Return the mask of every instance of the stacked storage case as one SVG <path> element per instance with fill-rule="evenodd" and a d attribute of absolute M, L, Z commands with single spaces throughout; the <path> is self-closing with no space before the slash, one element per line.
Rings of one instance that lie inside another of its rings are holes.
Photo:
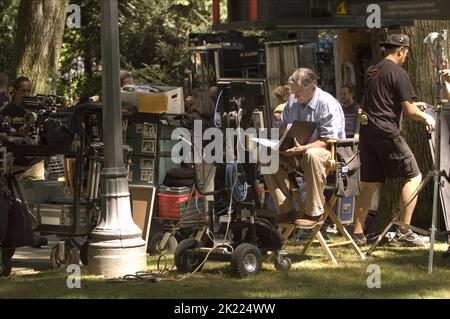
<path fill-rule="evenodd" d="M 157 185 L 157 177 L 155 173 L 158 169 L 157 165 L 158 129 L 157 118 L 151 114 L 142 114 L 138 113 L 124 119 L 127 126 L 126 133 L 126 144 L 130 145 L 133 149 L 129 174 L 129 183 L 135 185 L 146 185 L 150 186 Z"/>
<path fill-rule="evenodd" d="M 174 163 L 171 158 L 171 152 L 172 148 L 179 140 L 171 140 L 171 136 L 174 126 L 163 124 L 160 123 L 160 116 L 155 114 L 141 113 L 137 113 L 126 117 L 125 121 L 126 129 L 126 144 L 130 145 L 133 149 L 129 175 L 129 183 L 133 185 L 140 185 L 157 186 L 161 184 L 168 169 L 179 166 L 179 164 Z"/>

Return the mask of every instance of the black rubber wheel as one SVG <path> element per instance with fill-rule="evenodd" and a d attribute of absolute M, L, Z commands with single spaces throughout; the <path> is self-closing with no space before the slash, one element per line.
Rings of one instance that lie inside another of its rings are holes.
<path fill-rule="evenodd" d="M 234 249 L 231 258 L 231 268 L 233 275 L 241 278 L 257 274 L 261 270 L 262 262 L 262 256 L 259 248 L 252 244 L 246 243 L 242 243 Z"/>
<path fill-rule="evenodd" d="M 80 259 L 83 265 L 87 266 L 88 264 L 88 251 L 89 243 L 87 240 L 80 248 Z"/>
<path fill-rule="evenodd" d="M 198 255 L 192 255 L 188 254 L 187 250 L 193 249 L 198 247 L 198 243 L 192 239 L 185 239 L 180 242 L 177 247 L 175 251 L 174 258 L 175 264 L 178 270 L 183 273 L 188 273 L 192 272 L 197 269 L 197 267 L 201 264 L 203 260 L 202 256 Z M 202 265 L 199 270 L 204 266 Z"/>
<path fill-rule="evenodd" d="M 52 269 L 63 269 L 67 267 L 68 265 L 73 264 L 79 264 L 78 248 L 73 246 L 70 242 L 66 242 L 65 245 L 65 249 L 64 258 L 62 258 L 62 259 L 58 257 L 59 253 L 59 244 L 57 244 L 52 248 L 50 258 Z"/>
<path fill-rule="evenodd" d="M 275 269 L 280 272 L 287 271 L 289 271 L 291 267 L 292 263 L 289 257 L 281 255 L 279 255 L 275 258 L 274 263 Z"/>
<path fill-rule="evenodd" d="M 151 237 L 147 250 L 147 252 L 151 255 L 155 255 L 174 254 L 176 249 L 178 245 L 178 242 L 176 238 L 172 235 L 169 237 L 165 245 L 162 249 L 159 246 L 160 243 L 164 236 L 164 233 L 160 232 Z"/>

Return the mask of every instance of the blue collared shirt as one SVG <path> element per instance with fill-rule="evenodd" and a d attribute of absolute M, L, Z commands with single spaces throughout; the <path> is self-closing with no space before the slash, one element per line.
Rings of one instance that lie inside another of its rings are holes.
<path fill-rule="evenodd" d="M 314 96 L 306 106 L 299 103 L 293 94 L 290 95 L 288 102 L 282 113 L 281 120 L 284 124 L 292 123 L 296 120 L 318 122 L 318 126 L 310 139 L 309 144 L 321 138 L 330 138 L 345 139 L 345 118 L 340 103 L 330 94 L 317 87 Z"/>

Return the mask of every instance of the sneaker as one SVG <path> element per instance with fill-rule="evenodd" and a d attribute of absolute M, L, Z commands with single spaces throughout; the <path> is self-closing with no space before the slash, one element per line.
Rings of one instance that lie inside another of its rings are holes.
<path fill-rule="evenodd" d="M 47 238 L 43 237 L 40 237 L 36 240 L 35 240 L 34 244 L 31 246 L 34 248 L 39 248 L 43 246 L 47 246 L 48 245 L 48 241 Z"/>
<path fill-rule="evenodd" d="M 362 239 L 358 237 L 353 234 L 352 233 L 351 237 L 354 242 L 359 246 L 363 246 L 367 244 L 367 238 L 364 236 Z"/>
<path fill-rule="evenodd" d="M 395 235 L 395 232 L 391 233 L 387 233 L 379 243 L 379 245 L 383 245 L 388 244 L 392 242 Z M 380 234 L 373 233 L 366 235 L 367 243 L 367 244 L 371 245 L 373 244 L 379 239 L 380 235 Z"/>
<path fill-rule="evenodd" d="M 403 234 L 398 230 L 397 230 L 393 241 L 401 246 L 414 247 L 422 247 L 429 243 L 429 237 L 425 236 L 422 236 L 410 230 L 404 234 Z"/>
<path fill-rule="evenodd" d="M 292 240 L 296 241 L 300 241 L 307 240 L 311 238 L 312 230 L 310 229 L 305 229 L 297 228 L 293 236 L 292 235 Z"/>
<path fill-rule="evenodd" d="M 328 234 L 328 227 L 322 227 L 320 231 L 322 235 L 325 240 L 329 240 L 330 238 L 330 236 Z"/>

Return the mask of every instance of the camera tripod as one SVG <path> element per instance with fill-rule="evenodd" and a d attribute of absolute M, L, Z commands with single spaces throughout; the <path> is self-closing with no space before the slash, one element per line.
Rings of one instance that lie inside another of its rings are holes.
<path fill-rule="evenodd" d="M 435 45 L 434 52 L 435 54 L 436 68 L 435 78 L 436 90 L 435 94 L 436 98 L 436 104 L 434 108 L 435 116 L 434 153 L 433 151 L 434 168 L 430 171 L 407 201 L 397 212 L 372 246 L 365 255 L 370 255 L 385 237 L 389 230 L 393 225 L 408 228 L 420 234 L 430 236 L 430 242 L 428 268 L 428 274 L 432 273 L 433 266 L 434 248 L 437 230 L 437 215 L 439 199 L 439 193 L 442 186 L 442 178 L 446 178 L 450 182 L 448 177 L 445 172 L 440 171 L 441 157 L 441 113 L 447 101 L 442 98 L 441 68 L 443 63 L 443 49 L 440 41 L 446 39 L 446 30 L 443 34 L 431 33 L 423 42 Z M 432 179 L 434 187 L 433 192 L 432 217 L 430 232 L 411 225 L 401 222 L 399 219 L 406 209 Z"/>

